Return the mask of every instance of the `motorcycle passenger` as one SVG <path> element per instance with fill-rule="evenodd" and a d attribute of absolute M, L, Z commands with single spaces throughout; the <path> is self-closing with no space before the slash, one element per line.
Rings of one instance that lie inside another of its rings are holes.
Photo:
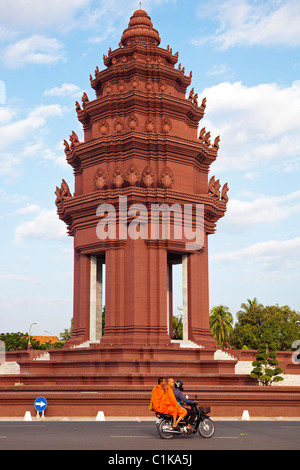
<path fill-rule="evenodd" d="M 174 380 L 169 378 L 168 381 L 168 385 L 165 384 L 165 380 L 162 378 L 158 378 L 158 385 L 153 388 L 151 395 L 151 403 L 153 411 L 163 414 L 167 415 L 171 415 L 173 419 L 173 427 L 177 429 L 178 423 L 187 415 L 187 410 L 179 405 L 174 394 L 173 390 L 174 384 Z"/>
<path fill-rule="evenodd" d="M 151 393 L 151 403 L 153 411 L 160 411 L 161 405 L 162 400 L 165 394 L 166 385 L 166 381 L 163 377 L 159 377 L 161 378 L 158 378 L 158 385 L 156 385 L 153 389 Z"/>
<path fill-rule="evenodd" d="M 174 384 L 175 386 L 174 394 L 177 400 L 180 405 L 181 406 L 187 410 L 187 414 L 186 416 L 187 424 L 188 422 L 187 428 L 192 428 L 192 424 L 194 423 L 196 416 L 196 411 L 192 408 L 185 408 L 184 405 L 191 405 L 195 403 L 194 401 L 187 398 L 183 395 L 183 382 L 180 380 L 176 380 Z"/>
<path fill-rule="evenodd" d="M 168 380 L 168 384 L 166 388 L 165 401 L 164 400 L 165 408 L 165 413 L 163 414 L 168 414 L 172 416 L 173 418 L 173 428 L 177 428 L 178 424 L 187 414 L 187 410 L 179 405 L 176 398 L 174 394 L 174 379 L 170 378 Z"/>

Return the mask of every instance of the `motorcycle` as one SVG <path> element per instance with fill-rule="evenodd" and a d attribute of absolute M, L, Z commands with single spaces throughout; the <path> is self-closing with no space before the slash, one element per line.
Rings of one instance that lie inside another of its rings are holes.
<path fill-rule="evenodd" d="M 193 424 L 191 428 L 187 428 L 187 421 L 184 419 L 181 420 L 176 428 L 173 428 L 173 420 L 172 416 L 162 414 L 156 411 L 156 417 L 158 418 L 156 422 L 156 428 L 159 436 L 163 439 L 170 439 L 177 435 L 190 435 L 198 433 L 201 437 L 206 438 L 212 437 L 215 431 L 215 427 L 214 423 L 208 414 L 210 411 L 210 407 L 198 407 L 196 403 L 190 405 L 196 412 L 196 417 Z"/>

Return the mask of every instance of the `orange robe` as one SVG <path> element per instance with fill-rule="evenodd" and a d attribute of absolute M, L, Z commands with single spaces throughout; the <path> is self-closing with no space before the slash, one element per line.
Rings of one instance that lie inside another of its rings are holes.
<path fill-rule="evenodd" d="M 152 405 L 154 411 L 157 412 L 161 412 L 162 414 L 161 407 L 161 403 L 165 394 L 165 392 L 162 387 L 163 386 L 159 384 L 154 387 L 151 393 Z"/>
<path fill-rule="evenodd" d="M 187 410 L 181 407 L 178 403 L 174 394 L 172 387 L 168 384 L 167 389 L 165 394 L 162 398 L 161 403 L 161 408 L 160 412 L 163 414 L 168 414 L 172 416 L 177 416 L 177 415 L 183 418 L 187 413 Z"/>

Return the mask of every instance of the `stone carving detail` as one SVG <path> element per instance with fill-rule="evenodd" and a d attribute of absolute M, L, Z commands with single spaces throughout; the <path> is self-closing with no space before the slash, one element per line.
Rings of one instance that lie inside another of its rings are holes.
<path fill-rule="evenodd" d="M 155 131 L 155 119 L 151 117 L 150 117 L 146 119 L 145 123 L 145 127 L 146 131 L 151 132 Z"/>
<path fill-rule="evenodd" d="M 221 200 L 223 200 L 227 203 L 229 199 L 227 193 L 229 189 L 228 184 L 229 183 L 225 183 L 222 189 L 221 196 Z"/>
<path fill-rule="evenodd" d="M 135 77 L 133 77 L 133 79 L 131 81 L 132 88 L 135 89 L 138 87 L 139 82 L 137 78 Z"/>
<path fill-rule="evenodd" d="M 142 173 L 142 181 L 147 188 L 150 188 L 156 181 L 155 173 L 154 172 L 148 164 L 144 169 Z"/>
<path fill-rule="evenodd" d="M 174 175 L 172 171 L 169 167 L 165 167 L 161 174 L 160 180 L 164 187 L 167 188 L 171 187 L 175 180 Z"/>
<path fill-rule="evenodd" d="M 105 135 L 107 134 L 109 130 L 109 126 L 107 121 L 105 120 L 104 120 L 100 122 L 98 126 L 98 129 L 101 135 Z"/>
<path fill-rule="evenodd" d="M 136 116 L 132 114 L 132 115 L 129 116 L 128 121 L 128 125 L 130 129 L 130 130 L 134 130 L 138 125 L 138 120 Z"/>
<path fill-rule="evenodd" d="M 167 88 L 167 86 L 165 82 L 161 80 L 159 83 L 159 89 L 161 93 L 166 92 Z"/>
<path fill-rule="evenodd" d="M 124 172 L 123 172 L 122 168 L 118 167 L 116 167 L 114 172 L 113 174 L 112 181 L 116 188 L 120 188 L 124 182 L 125 180 Z"/>
<path fill-rule="evenodd" d="M 169 118 L 163 118 L 162 121 L 162 133 L 167 133 L 165 134 L 169 133 L 172 128 L 172 124 Z"/>
<path fill-rule="evenodd" d="M 198 106 L 198 94 L 194 94 L 194 88 L 192 88 L 189 94 L 189 100 L 190 100 L 195 104 Z"/>
<path fill-rule="evenodd" d="M 208 132 L 206 133 L 205 127 L 201 129 L 199 136 L 199 140 L 205 145 L 206 145 L 210 146 L 211 142 L 210 141 L 210 132 Z"/>
<path fill-rule="evenodd" d="M 86 105 L 89 101 L 89 99 L 86 93 L 87 92 L 84 92 L 82 97 L 82 101 L 83 109 L 85 109 Z"/>
<path fill-rule="evenodd" d="M 214 143 L 213 147 L 217 149 L 218 150 L 219 148 L 220 136 L 217 136 L 214 141 Z"/>
<path fill-rule="evenodd" d="M 151 92 L 149 91 L 153 91 L 153 84 L 152 80 L 148 79 L 145 84 L 146 91 Z"/>
<path fill-rule="evenodd" d="M 104 85 L 104 90 L 107 95 L 108 95 L 112 93 L 112 87 L 110 83 L 111 82 L 107 82 L 105 86 Z"/>
<path fill-rule="evenodd" d="M 102 190 L 108 183 L 108 179 L 106 171 L 100 167 L 97 170 L 94 177 L 94 183 L 97 189 Z"/>
<path fill-rule="evenodd" d="M 123 128 L 124 128 L 123 124 L 123 120 L 120 118 L 116 118 L 114 124 L 114 128 L 117 133 L 122 132 Z"/>
<path fill-rule="evenodd" d="M 79 144 L 79 140 L 77 135 L 73 130 L 72 133 L 69 138 L 69 139 L 71 143 L 70 148 L 72 151 L 75 147 L 78 142 Z"/>
<path fill-rule="evenodd" d="M 121 79 L 118 83 L 118 87 L 120 92 L 122 93 L 124 92 L 126 87 L 125 86 L 125 82 L 122 80 Z"/>
<path fill-rule="evenodd" d="M 206 132 L 205 127 L 201 129 L 199 135 L 198 139 L 202 142 L 203 142 L 205 133 Z"/>
<path fill-rule="evenodd" d="M 72 197 L 71 193 L 70 192 L 69 187 L 65 180 L 63 178 L 62 180 L 61 186 L 59 189 L 56 185 L 56 189 L 55 192 L 56 198 L 55 203 L 57 207 L 63 203 L 64 199 L 71 197 Z"/>
<path fill-rule="evenodd" d="M 215 176 L 212 176 L 210 179 L 208 186 L 208 193 L 217 198 L 220 199 L 220 188 L 221 186 L 219 180 L 215 180 Z"/>
<path fill-rule="evenodd" d="M 65 154 L 67 155 L 70 151 L 70 147 L 68 142 L 64 139 L 63 143 L 65 148 L 64 149 Z"/>
<path fill-rule="evenodd" d="M 139 180 L 140 174 L 138 169 L 136 165 L 132 163 L 129 167 L 126 174 L 126 179 L 128 183 L 132 186 L 134 186 Z"/>
<path fill-rule="evenodd" d="M 112 183 L 114 184 L 116 188 L 120 188 L 124 182 L 125 181 L 125 177 L 124 172 L 121 167 L 117 166 L 115 169 L 114 174 L 113 172 Z"/>

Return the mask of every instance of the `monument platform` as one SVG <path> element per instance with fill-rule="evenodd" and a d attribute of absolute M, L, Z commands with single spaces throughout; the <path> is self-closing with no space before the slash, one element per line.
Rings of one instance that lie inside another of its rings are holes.
<path fill-rule="evenodd" d="M 16 351 L 7 353 L 7 361 L 18 365 L 20 369 L 11 370 L 11 374 L 0 374 L 0 417 L 24 417 L 26 410 L 35 415 L 34 400 L 39 396 L 44 396 L 48 403 L 45 417 L 85 416 L 92 417 L 97 415 L 98 411 L 103 411 L 105 416 L 153 416 L 153 412 L 149 412 L 150 393 L 159 376 L 179 378 L 184 382 L 184 391 L 190 398 L 194 398 L 202 405 L 210 405 L 212 417 L 241 417 L 244 410 L 248 410 L 251 417 L 300 417 L 300 386 L 280 386 L 262 387 L 246 373 L 242 374 L 237 373 L 242 363 L 249 363 L 249 359 L 253 358 L 253 351 L 231 351 L 231 355 L 222 352 L 206 348 L 183 348 L 176 344 L 163 347 L 102 347 L 98 344 L 87 347 L 46 351 Z M 285 373 L 294 374 L 297 378 L 299 371 L 296 365 L 291 364 L 289 353 L 278 353 L 280 364 Z"/>

